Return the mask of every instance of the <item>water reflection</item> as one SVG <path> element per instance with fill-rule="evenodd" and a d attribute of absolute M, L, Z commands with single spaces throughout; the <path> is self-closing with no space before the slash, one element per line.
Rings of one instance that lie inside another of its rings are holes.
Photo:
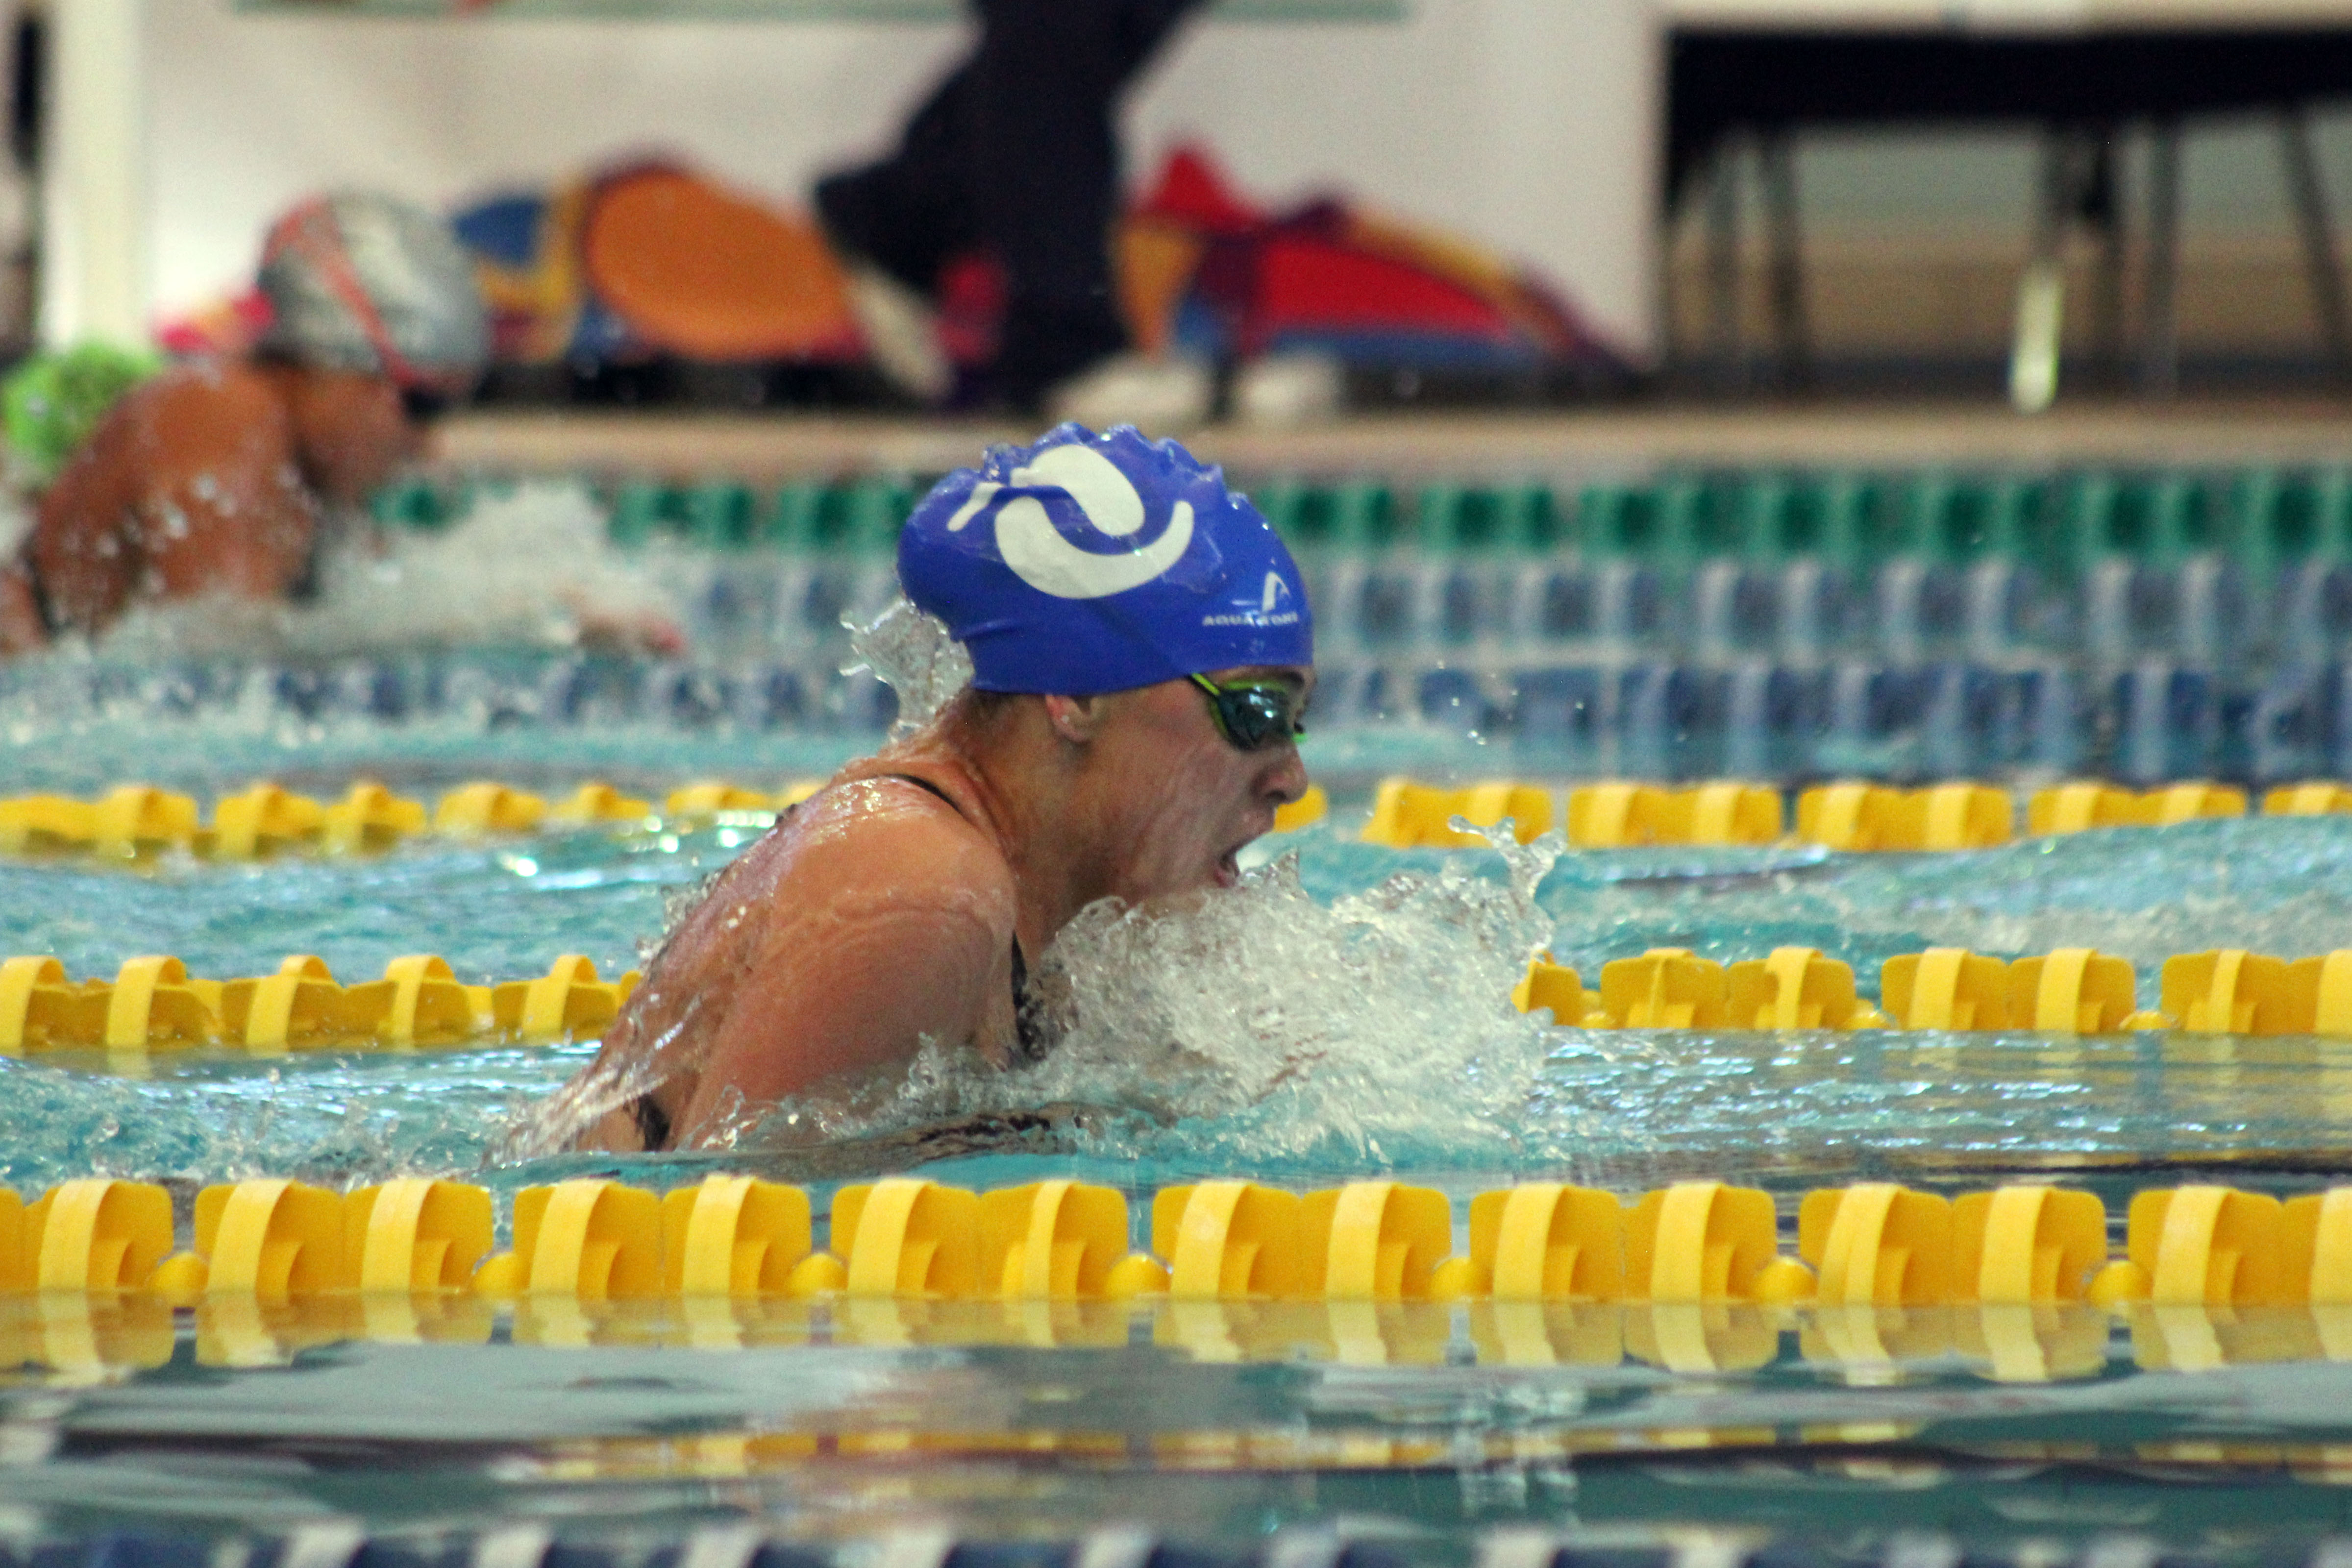
<path fill-rule="evenodd" d="M 1862 1390 L 1963 1380 L 2025 1385 L 2289 1363 L 2352 1364 L 2352 1308 L 2067 1304 L 1925 1307 L 1606 1302 L 1140 1301 L 956 1301 L 897 1299 L 582 1301 L 566 1295 L 530 1297 L 502 1307 L 468 1295 L 325 1295 L 271 1303 L 225 1294 L 177 1311 L 150 1295 L 55 1293 L 0 1299 L 0 1354 L 34 1382 L 121 1378 L 175 1363 L 235 1368 L 299 1367 L 310 1353 L 343 1345 L 595 1353 L 677 1352 L 732 1355 L 1054 1351 L 1116 1356 L 1139 1354 L 1195 1365 L 1587 1372 L 1734 1382 L 1751 1375 Z"/>

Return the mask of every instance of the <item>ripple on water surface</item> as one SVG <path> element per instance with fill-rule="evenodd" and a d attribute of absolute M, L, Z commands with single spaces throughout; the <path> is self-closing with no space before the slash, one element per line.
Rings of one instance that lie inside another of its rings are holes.
<path fill-rule="evenodd" d="M 1543 942 L 1593 977 L 1605 959 L 1670 944 L 1728 959 L 1804 943 L 1853 962 L 1866 992 L 1885 956 L 1942 943 L 2007 955 L 2087 943 L 2133 958 L 2147 1001 L 2166 955 L 2222 945 L 2294 954 L 2352 945 L 2352 820 L 2261 820 L 2078 835 L 1969 855 L 1856 857 L 1801 850 L 1633 852 L 1567 855 L 1524 897 L 1497 854 L 1385 851 L 1316 829 L 1284 842 L 1296 854 L 1186 916 L 1082 922 L 1060 955 L 1068 1040 L 1045 1064 L 1012 1074 L 975 1074 L 950 1055 L 926 1059 L 906 1087 L 850 1107 L 797 1108 L 761 1135 L 775 1170 L 843 1175 L 971 1152 L 1014 1128 L 1016 1149 L 1099 1162 L 1138 1185 L 1214 1173 L 1308 1179 L 1361 1170 L 1574 1174 L 1622 1183 L 1696 1171 L 1826 1171 L 2247 1155 L 2328 1159 L 2352 1143 L 2352 1047 L 2337 1042 L 2156 1034 L 2073 1041 L 2027 1035 L 1615 1033 L 1553 1029 L 1509 1011 L 1503 995 L 1528 947 Z M 660 925 L 664 891 L 698 880 L 740 849 L 749 829 L 580 833 L 472 847 L 429 841 L 376 860 L 223 868 L 183 862 L 140 873 L 24 863 L 0 865 L 0 948 L 59 954 L 76 972 L 106 972 L 130 952 L 175 951 L 201 974 L 264 973 L 289 951 L 318 952 L 348 978 L 405 951 L 439 950 L 469 979 L 532 974 L 561 950 L 625 968 Z M 136 1077 L 75 1057 L 0 1063 L 0 1149 L 19 1188 L 91 1171 L 209 1179 L 265 1170 L 343 1183 L 407 1171 L 478 1172 L 530 1123 L 530 1113 L 593 1052 L 582 1044 L 556 1048 L 299 1055 L 262 1063 L 219 1051 L 156 1055 Z M 500 1172 L 501 1186 L 562 1163 Z"/>

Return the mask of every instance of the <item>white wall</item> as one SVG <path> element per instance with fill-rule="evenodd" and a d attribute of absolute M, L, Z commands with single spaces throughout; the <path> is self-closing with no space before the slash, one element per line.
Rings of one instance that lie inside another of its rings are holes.
<path fill-rule="evenodd" d="M 719 176 L 797 206 L 817 172 L 886 145 L 907 108 L 964 46 L 962 26 L 353 19 L 234 13 L 227 0 L 145 0 L 150 298 L 165 315 L 216 298 L 248 276 L 260 231 L 273 214 L 309 191 L 333 184 L 382 185 L 443 206 L 502 187 L 540 184 L 636 149 L 678 152 Z M 1645 0 L 1416 0 L 1410 23 L 1283 24 L 1210 21 L 1180 38 L 1131 104 L 1130 172 L 1144 179 L 1171 140 L 1196 135 L 1225 157 L 1247 194 L 1278 201 L 1328 188 L 1521 256 L 1566 288 L 1602 328 L 1639 352 L 1651 343 L 1656 77 Z"/>
<path fill-rule="evenodd" d="M 41 329 L 54 341 L 85 334 L 121 341 L 136 340 L 146 323 L 149 293 L 143 113 L 144 71 L 142 0 L 72 0 L 51 11 L 55 67 L 51 78 L 52 152 L 44 189 Z"/>
<path fill-rule="evenodd" d="M 1621 343 L 1642 351 L 1652 342 L 1662 62 L 1648 7 L 1638 0 L 1412 0 L 1413 21 L 1406 26 L 1208 26 L 1171 53 L 1132 105 L 1132 174 L 1148 178 L 1157 150 L 1192 135 L 1219 148 L 1249 194 L 1286 200 L 1334 186 L 1395 214 L 1450 229 L 1536 265 Z"/>

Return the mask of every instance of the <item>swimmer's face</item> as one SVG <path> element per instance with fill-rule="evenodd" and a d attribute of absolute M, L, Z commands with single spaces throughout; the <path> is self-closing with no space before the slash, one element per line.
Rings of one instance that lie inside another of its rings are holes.
<path fill-rule="evenodd" d="M 381 376 L 314 368 L 304 371 L 292 401 L 296 434 L 306 475 L 330 499 L 347 505 L 358 505 L 422 449 L 423 427 L 407 417 L 397 384 Z"/>
<path fill-rule="evenodd" d="M 1090 760 L 1090 792 L 1116 830 L 1115 894 L 1132 903 L 1217 886 L 1232 886 L 1238 877 L 1235 857 L 1243 847 L 1271 830 L 1276 808 L 1299 799 L 1308 780 L 1295 743 L 1286 740 L 1258 750 L 1240 751 L 1218 729 L 1202 690 L 1189 681 L 1175 681 L 1105 697 Z M 1211 680 L 1275 679 L 1294 686 L 1303 699 L 1311 695 L 1315 674 L 1307 668 L 1255 666 L 1213 672 Z"/>

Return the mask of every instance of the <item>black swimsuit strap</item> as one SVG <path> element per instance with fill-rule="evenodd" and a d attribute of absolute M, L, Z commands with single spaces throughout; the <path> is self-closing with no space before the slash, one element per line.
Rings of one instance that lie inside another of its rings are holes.
<path fill-rule="evenodd" d="M 1028 968 L 1017 936 L 1013 938 L 1011 951 L 1011 988 L 1016 1030 L 1016 1050 L 1024 1062 L 1041 1061 L 1050 1046 L 1031 1012 L 1027 992 Z M 874 777 L 908 783 L 936 796 L 968 822 L 971 819 L 964 808 L 939 784 L 919 776 L 887 772 Z"/>
<path fill-rule="evenodd" d="M 27 586 L 45 632 L 53 640 L 65 629 L 57 612 L 44 578 L 28 547 L 17 556 L 16 564 Z"/>
<path fill-rule="evenodd" d="M 656 1101 L 651 1091 L 639 1095 L 632 1103 L 630 1109 L 641 1139 L 641 1146 L 645 1152 L 661 1152 L 667 1148 L 673 1130 L 669 1114 Z"/>
<path fill-rule="evenodd" d="M 1016 1054 L 1024 1063 L 1033 1064 L 1043 1060 L 1050 1050 L 1051 1042 L 1031 1009 L 1027 989 L 1027 968 L 1017 936 L 1011 945 L 1011 988 L 1014 1012 Z"/>
<path fill-rule="evenodd" d="M 919 776 L 898 773 L 886 773 L 874 776 L 881 779 L 910 784 L 928 792 L 950 806 L 958 815 L 969 821 L 969 815 L 961 804 L 938 783 Z"/>

